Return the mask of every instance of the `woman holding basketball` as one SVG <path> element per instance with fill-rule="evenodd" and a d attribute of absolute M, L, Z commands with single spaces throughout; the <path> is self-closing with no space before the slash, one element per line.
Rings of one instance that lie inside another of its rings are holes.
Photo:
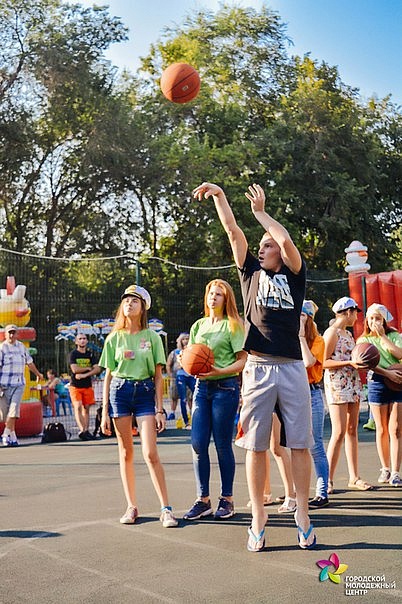
<path fill-rule="evenodd" d="M 120 519 L 121 524 L 134 524 L 138 516 L 133 459 L 132 417 L 136 418 L 140 433 L 143 457 L 148 467 L 152 482 L 161 504 L 160 519 L 164 528 L 174 527 L 178 524 L 169 505 L 164 471 L 157 450 L 156 437 L 165 427 L 165 417 L 163 409 L 163 383 L 162 368 L 166 362 L 163 346 L 160 336 L 148 328 L 147 311 L 151 305 L 151 299 L 147 290 L 137 285 L 131 285 L 124 292 L 117 313 L 114 327 L 106 339 L 99 364 L 106 369 L 104 384 L 101 429 L 106 435 L 111 435 L 110 418 L 112 416 L 118 442 L 121 479 L 127 503 L 127 510 Z"/>
<path fill-rule="evenodd" d="M 402 480 L 399 474 L 400 470 L 402 449 L 401 445 L 402 423 L 402 390 L 397 391 L 389 388 L 385 382 L 384 378 L 402 382 L 402 364 L 399 375 L 387 368 L 402 360 L 402 334 L 387 324 L 394 318 L 384 305 L 374 303 L 367 309 L 363 332 L 357 342 L 368 342 L 376 346 L 380 354 L 380 360 L 376 368 L 368 373 L 368 400 L 376 426 L 376 445 L 381 464 L 380 474 L 378 480 L 380 484 L 388 484 L 395 487 L 402 487 Z"/>
<path fill-rule="evenodd" d="M 324 362 L 324 381 L 325 393 L 329 409 L 332 429 L 327 451 L 327 455 L 329 466 L 329 479 L 328 494 L 333 493 L 333 482 L 335 470 L 338 463 L 342 444 L 345 439 L 345 451 L 349 475 L 348 487 L 364 491 L 374 488 L 370 484 L 360 478 L 358 472 L 358 437 L 357 433 L 361 391 L 361 381 L 358 373 L 359 365 L 351 361 L 351 353 L 355 345 L 354 338 L 347 328 L 353 326 L 357 319 L 357 314 L 360 310 L 354 298 L 344 297 L 335 302 L 332 309 L 335 314 L 335 320 L 323 335 L 325 343 Z"/>
<path fill-rule="evenodd" d="M 189 344 L 199 343 L 206 344 L 214 353 L 214 364 L 209 372 L 197 376 L 192 409 L 192 428 L 191 437 L 194 467 L 197 489 L 197 500 L 184 516 L 185 520 L 196 520 L 212 514 L 209 485 L 210 471 L 209 444 L 212 434 L 217 453 L 221 479 L 221 491 L 214 517 L 218 520 L 223 520 L 234 516 L 233 491 L 233 484 L 235 472 L 235 460 L 232 446 L 234 422 L 239 403 L 239 376 L 245 364 L 247 354 L 243 349 L 244 331 L 243 324 L 238 312 L 232 287 L 225 281 L 217 278 L 207 284 L 204 299 L 204 318 L 195 322 L 191 328 Z"/>

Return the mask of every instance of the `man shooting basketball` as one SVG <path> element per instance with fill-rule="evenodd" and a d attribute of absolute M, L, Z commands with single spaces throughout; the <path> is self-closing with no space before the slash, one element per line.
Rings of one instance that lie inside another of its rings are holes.
<path fill-rule="evenodd" d="M 264 528 L 267 518 L 263 503 L 266 451 L 269 445 L 273 411 L 276 403 L 281 413 L 286 436 L 286 445 L 291 448 L 291 456 L 297 503 L 295 519 L 298 530 L 298 542 L 302 549 L 313 548 L 316 542 L 316 537 L 308 515 L 308 500 L 311 465 L 309 449 L 312 445 L 311 411 L 310 394 L 306 372 L 302 359 L 299 338 L 300 315 L 305 292 L 306 268 L 299 252 L 286 229 L 265 211 L 265 193 L 259 185 L 253 184 L 245 195 L 251 203 L 252 212 L 265 231 L 261 241 L 257 258 L 250 253 L 246 237 L 238 225 L 223 190 L 215 184 L 204 182 L 193 191 L 194 197 L 198 199 L 213 197 L 218 216 L 229 238 L 241 282 L 245 313 L 245 341 L 244 348 L 249 354 L 243 373 L 243 404 L 240 417 L 241 429 L 236 444 L 246 449 L 246 472 L 252 508 L 252 523 L 249 529 L 248 550 L 254 552 L 262 551 L 265 546 Z"/>

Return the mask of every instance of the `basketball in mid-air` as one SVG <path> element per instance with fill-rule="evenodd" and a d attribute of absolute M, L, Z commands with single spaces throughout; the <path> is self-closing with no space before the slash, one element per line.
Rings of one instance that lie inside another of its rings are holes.
<path fill-rule="evenodd" d="M 375 368 L 378 364 L 380 359 L 380 354 L 376 346 L 367 342 L 361 342 L 354 347 L 352 351 L 351 357 L 353 362 L 357 363 L 364 366 L 364 368 L 371 369 Z"/>
<path fill-rule="evenodd" d="M 162 74 L 160 85 L 161 90 L 164 96 L 170 101 L 177 103 L 186 103 L 196 98 L 200 89 L 200 77 L 196 69 L 188 63 L 174 63 L 167 67 Z"/>
<path fill-rule="evenodd" d="M 181 357 L 181 363 L 184 370 L 191 375 L 196 375 L 209 372 L 214 362 L 214 357 L 213 352 L 207 345 L 200 343 L 196 343 L 188 346 L 183 350 Z"/>

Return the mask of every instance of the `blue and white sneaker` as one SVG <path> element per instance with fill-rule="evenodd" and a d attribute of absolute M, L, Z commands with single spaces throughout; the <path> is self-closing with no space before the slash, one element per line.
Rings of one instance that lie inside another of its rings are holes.
<path fill-rule="evenodd" d="M 206 503 L 199 499 L 198 499 L 183 517 L 186 520 L 197 520 L 201 518 L 212 514 L 213 512 L 210 501 Z"/>
<path fill-rule="evenodd" d="M 394 474 L 393 472 L 389 481 L 389 485 L 395 487 L 402 487 L 402 480 L 399 474 L 400 473 L 395 472 Z"/>
<path fill-rule="evenodd" d="M 233 502 L 229 501 L 222 497 L 219 500 L 217 509 L 214 516 L 215 520 L 223 520 L 227 519 L 231 517 L 235 514 Z"/>

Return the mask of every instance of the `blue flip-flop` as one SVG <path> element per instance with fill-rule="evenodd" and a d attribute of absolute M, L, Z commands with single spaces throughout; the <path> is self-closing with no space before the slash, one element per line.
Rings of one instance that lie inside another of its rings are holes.
<path fill-rule="evenodd" d="M 262 529 L 258 536 L 255 535 L 252 530 L 252 529 L 251 525 L 248 529 L 248 531 L 249 539 L 247 543 L 247 550 L 253 553 L 257 553 L 263 551 L 265 547 L 265 539 L 264 535 L 265 531 L 265 528 Z M 256 548 L 256 544 L 261 541 L 262 541 L 262 545 Z M 250 539 L 253 543 L 254 547 L 253 548 L 250 544 Z"/>
<path fill-rule="evenodd" d="M 297 526 L 298 532 L 298 543 L 300 548 L 305 549 L 312 549 L 315 547 L 316 543 L 316 535 L 314 535 L 314 539 L 312 543 L 309 545 L 303 545 L 300 540 L 300 534 L 306 542 L 315 527 L 311 523 L 310 526 L 307 532 L 305 534 L 303 531 L 299 526 Z"/>

